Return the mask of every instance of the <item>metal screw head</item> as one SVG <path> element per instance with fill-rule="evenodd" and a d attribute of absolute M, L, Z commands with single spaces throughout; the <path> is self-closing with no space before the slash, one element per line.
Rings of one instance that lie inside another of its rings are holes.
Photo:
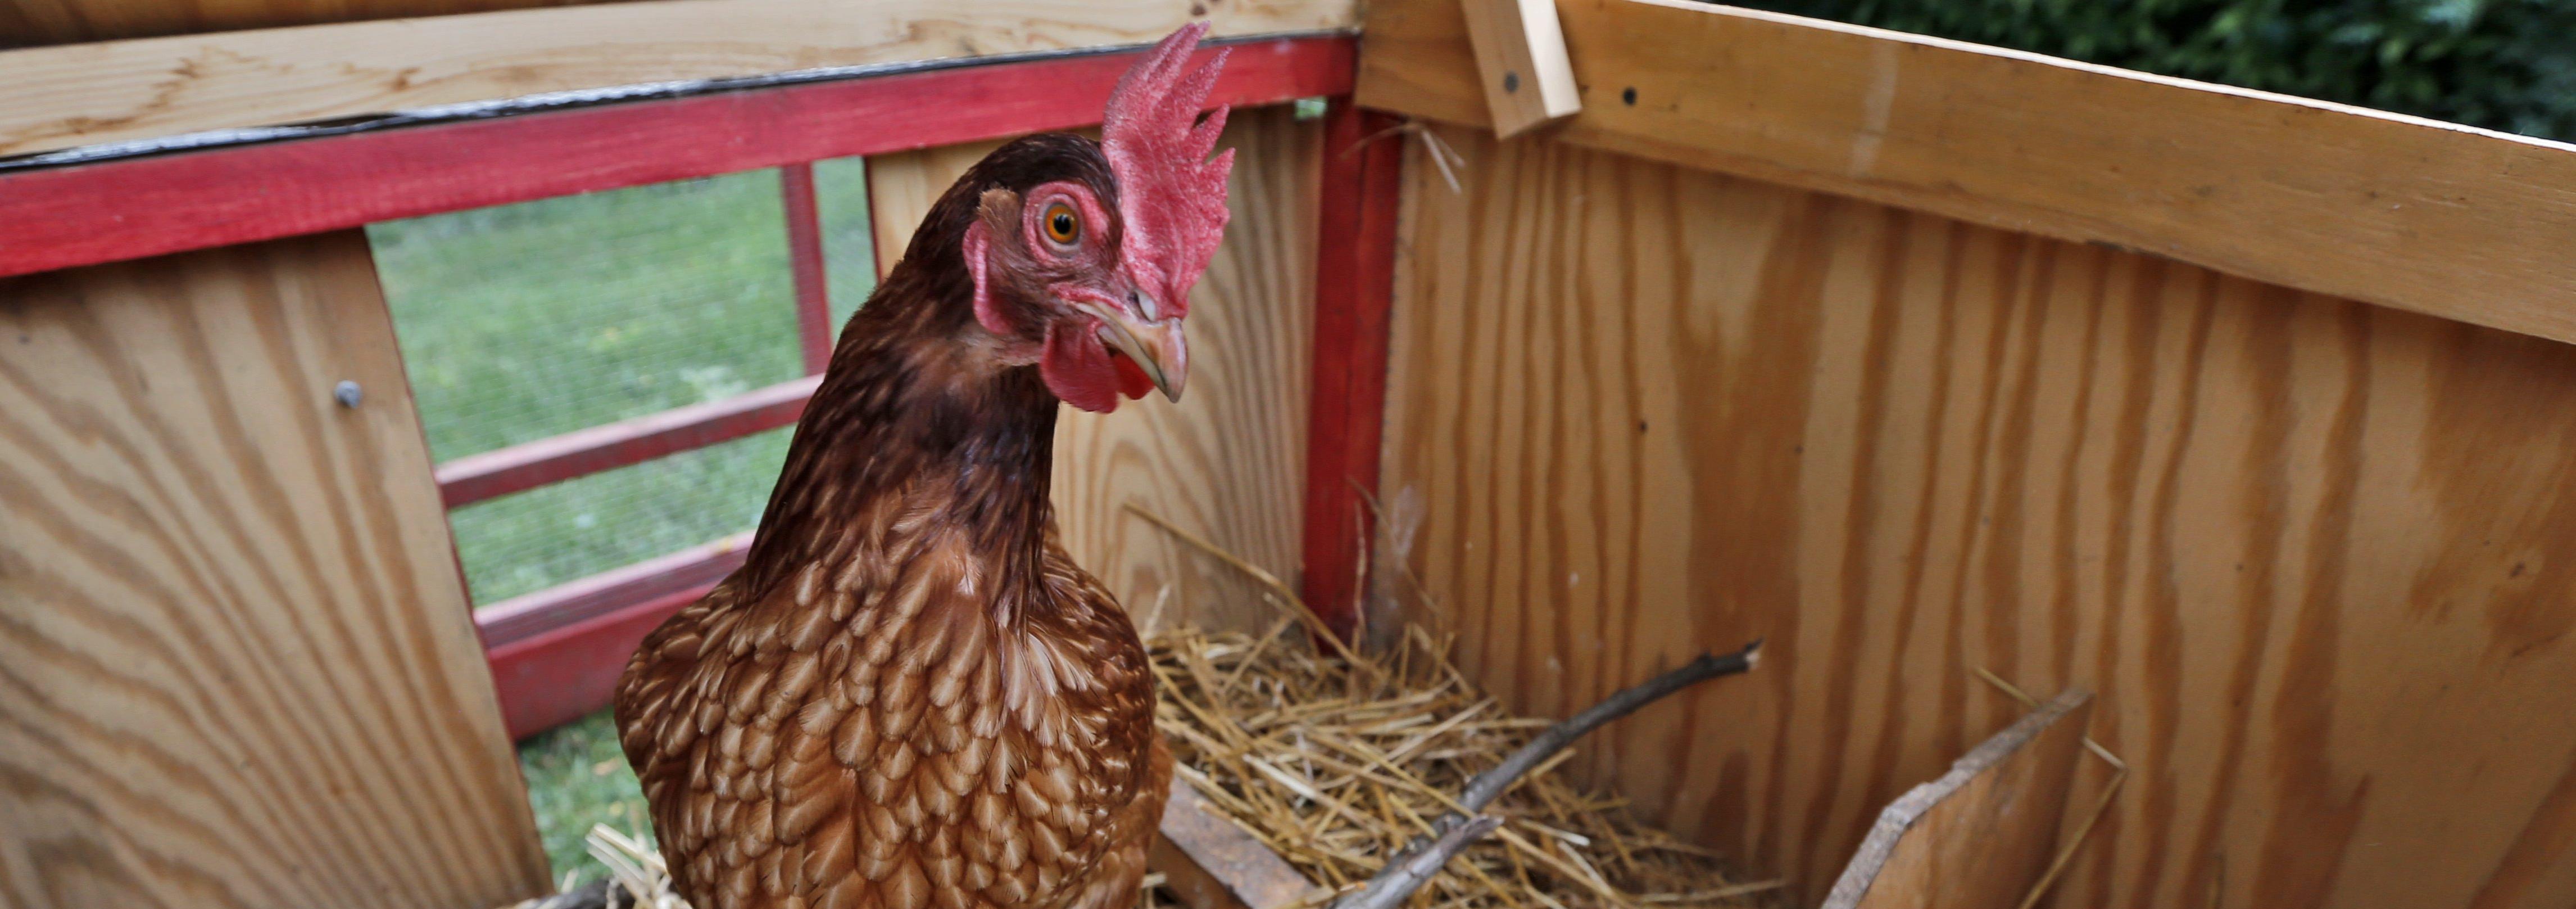
<path fill-rule="evenodd" d="M 352 380 L 341 380 L 333 387 L 332 396 L 342 407 L 355 408 L 359 406 L 363 397 L 363 391 L 360 385 Z"/>
<path fill-rule="evenodd" d="M 1519 84 L 1519 77 L 1516 71 L 1507 71 L 1503 80 L 1503 88 L 1508 93 L 1516 92 Z"/>
<path fill-rule="evenodd" d="M 1632 87 L 1628 87 L 1623 90 L 1622 97 L 1625 104 L 1629 106 L 1634 106 L 1637 102 L 1638 94 L 1636 88 Z"/>

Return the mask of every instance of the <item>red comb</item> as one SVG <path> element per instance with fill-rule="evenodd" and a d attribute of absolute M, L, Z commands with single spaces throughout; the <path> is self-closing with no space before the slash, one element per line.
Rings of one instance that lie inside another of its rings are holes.
<path fill-rule="evenodd" d="M 1174 316 L 1186 314 L 1188 293 L 1213 256 L 1227 222 L 1226 183 L 1233 157 L 1232 149 L 1210 156 L 1226 121 L 1227 108 L 1215 108 L 1203 121 L 1197 116 L 1227 57 L 1223 49 L 1194 71 L 1185 68 L 1193 49 L 1209 28 L 1205 22 L 1193 22 L 1162 40 L 1119 80 L 1108 101 L 1103 125 L 1104 151 L 1118 184 L 1123 256 L 1134 275 L 1157 299 L 1163 313 Z"/>

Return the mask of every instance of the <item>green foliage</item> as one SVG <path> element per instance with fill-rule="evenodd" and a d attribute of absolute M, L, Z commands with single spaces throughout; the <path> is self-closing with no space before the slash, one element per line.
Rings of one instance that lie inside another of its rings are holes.
<path fill-rule="evenodd" d="M 2576 140 L 2576 0 L 2143 0 L 2107 3 L 2096 0 L 1749 0 L 1748 6 L 2000 46 L 2138 70 L 2363 106 L 2550 138 Z"/>

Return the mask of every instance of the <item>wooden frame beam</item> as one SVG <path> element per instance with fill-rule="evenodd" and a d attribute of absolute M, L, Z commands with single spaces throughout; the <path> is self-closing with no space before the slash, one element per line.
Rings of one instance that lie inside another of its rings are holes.
<path fill-rule="evenodd" d="M 795 297 L 799 340 L 806 374 L 819 376 L 827 369 L 835 339 L 831 318 L 826 259 L 813 163 L 802 162 L 779 167 L 783 214 Z"/>
<path fill-rule="evenodd" d="M 437 480 L 445 505 L 451 509 L 546 485 L 724 442 L 795 423 L 820 380 L 819 374 L 766 387 L 728 399 L 672 409 L 452 460 L 436 467 Z"/>
<path fill-rule="evenodd" d="M 2576 147 L 2344 106 L 2131 72 L 2024 53 L 1803 18 L 1670 0 L 1565 0 L 1558 8 L 1585 102 L 1554 137 L 1583 146 L 1849 196 L 2042 235 L 2136 249 L 2264 281 L 2557 340 L 2576 341 L 2576 169 Z M 1490 122 L 1458 0 L 1379 0 L 1370 4 L 1356 100 L 1368 106 L 1480 127 Z"/>
<path fill-rule="evenodd" d="M 1347 98 L 1334 98 L 1328 107 L 1319 205 L 1317 281 L 1300 595 L 1329 625 L 1348 636 L 1357 630 L 1362 590 L 1360 573 L 1374 524 L 1365 499 L 1377 490 L 1385 401 L 1404 139 L 1392 131 L 1397 118 L 1363 110 Z"/>
<path fill-rule="evenodd" d="M 889 152 L 1095 124 L 1114 80 L 1135 60 L 1136 52 L 1120 51 L 820 82 L 250 145 L 0 174 L 0 277 L 350 227 L 377 221 L 838 157 Z M 1210 102 L 1249 106 L 1348 92 L 1356 50 L 1348 36 L 1271 39 L 1237 46 Z"/>
<path fill-rule="evenodd" d="M 878 66 L 1150 43 L 1190 20 L 1190 4 L 1096 4 L 1049 0 L 655 0 L 201 34 L 0 51 L 0 72 L 9 74 L 9 92 L 0 93 L 0 154 L 18 154 L 200 132 L 318 121 L 539 95 Z M 1203 14 L 1219 38 L 1347 29 L 1356 21 L 1356 0 L 1276 0 L 1257 4 L 1207 4 Z"/>
<path fill-rule="evenodd" d="M 474 615 L 494 677 L 508 733 L 515 740 L 572 721 L 609 703 L 617 677 L 644 636 L 669 616 L 700 598 L 743 563 L 752 537 L 747 533 L 476 609 Z"/>

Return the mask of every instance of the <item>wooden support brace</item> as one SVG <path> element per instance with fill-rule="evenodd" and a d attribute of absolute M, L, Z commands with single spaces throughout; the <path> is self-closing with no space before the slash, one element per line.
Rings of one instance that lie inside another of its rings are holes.
<path fill-rule="evenodd" d="M 1364 503 L 1377 489 L 1383 432 L 1403 148 L 1396 118 L 1360 109 L 1345 97 L 1328 101 L 1318 214 L 1317 267 L 1300 593 L 1306 604 L 1340 634 L 1357 634 L 1365 555 L 1374 522 Z"/>
<path fill-rule="evenodd" d="M 2018 906 L 2053 858 L 2075 765 L 2082 751 L 2093 696 L 2080 688 L 2060 695 L 1960 758 L 1944 776 L 1916 787 L 1885 808 L 1824 902 L 1823 909 L 1933 909 Z"/>
<path fill-rule="evenodd" d="M 1251 835 L 1216 814 L 1190 783 L 1175 779 L 1160 825 L 1160 833 L 1149 855 L 1149 868 L 1166 876 L 1166 886 L 1191 909 L 1271 909 L 1300 902 L 1316 889 L 1314 884 Z"/>
<path fill-rule="evenodd" d="M 1468 32 L 1487 105 L 1497 137 L 1507 137 L 1580 112 L 1582 107 L 1554 0 L 1461 0 Z"/>

